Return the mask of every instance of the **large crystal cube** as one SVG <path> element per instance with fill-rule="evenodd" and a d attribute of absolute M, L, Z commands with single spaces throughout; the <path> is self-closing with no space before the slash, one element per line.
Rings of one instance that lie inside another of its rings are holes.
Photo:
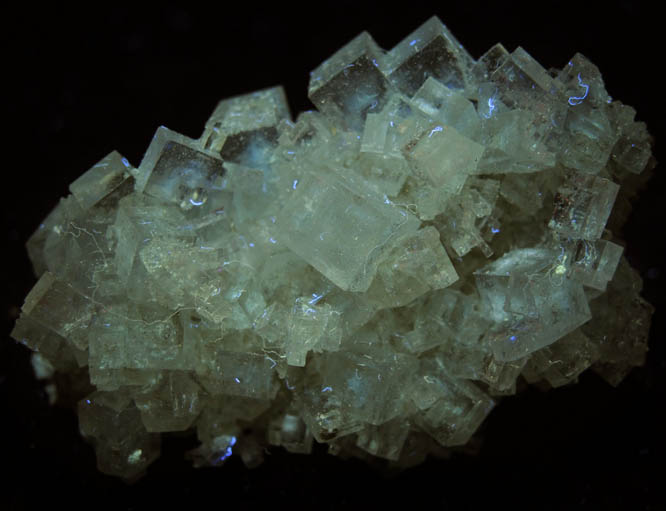
<path fill-rule="evenodd" d="M 568 281 L 562 276 L 566 271 L 565 266 L 560 264 L 554 252 L 543 249 L 518 249 L 510 252 L 475 273 L 478 289 L 495 324 L 486 337 L 494 355 L 499 361 L 509 361 L 518 359 L 548 345 L 577 328 L 590 319 L 590 310 L 581 284 L 574 281 Z"/>
<path fill-rule="evenodd" d="M 313 173 L 297 185 L 296 191 L 279 215 L 277 225 L 279 235 L 286 245 L 343 290 L 366 291 L 375 275 L 377 265 L 382 257 L 395 243 L 401 235 L 417 230 L 419 222 L 415 217 L 404 210 L 371 197 L 369 201 L 334 179 Z"/>
<path fill-rule="evenodd" d="M 378 65 L 383 53 L 368 33 L 364 31 L 311 73 L 308 91 L 308 96 L 318 109 L 331 118 L 335 118 L 354 131 L 362 131 L 363 122 L 368 113 L 375 113 L 380 111 L 386 100 L 386 95 L 391 87 Z"/>
<path fill-rule="evenodd" d="M 451 89 L 466 89 L 468 82 L 468 75 L 473 64 L 472 58 L 443 23 L 435 15 L 420 27 L 405 38 L 388 53 L 386 60 L 387 74 L 394 85 L 407 95 L 412 96 L 429 77 L 433 77 Z"/>
<path fill-rule="evenodd" d="M 197 142 L 177 133 L 171 131 L 164 127 L 159 127 L 138 169 L 137 190 L 160 199 L 177 203 L 184 209 L 196 208 L 205 204 L 209 196 L 222 189 L 224 169 L 221 159 L 213 153 L 200 147 Z"/>

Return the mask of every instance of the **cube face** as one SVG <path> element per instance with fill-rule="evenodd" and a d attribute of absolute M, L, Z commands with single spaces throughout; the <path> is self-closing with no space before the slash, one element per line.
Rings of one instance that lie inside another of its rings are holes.
<path fill-rule="evenodd" d="M 33 262 L 36 275 L 42 276 L 45 271 L 49 271 L 58 279 L 66 282 L 78 293 L 90 298 L 93 293 L 102 301 L 106 300 L 106 293 L 96 293 L 102 282 L 110 283 L 114 280 L 111 262 L 113 255 L 113 240 L 108 231 L 120 198 L 125 194 L 131 193 L 134 179 L 128 176 L 120 185 L 85 211 L 73 194 L 64 198 L 28 240 L 26 247 Z"/>
<path fill-rule="evenodd" d="M 29 318 L 53 331 L 60 336 L 69 339 L 79 350 L 85 350 L 88 345 L 86 330 L 94 315 L 96 307 L 90 299 L 75 291 L 70 286 L 54 277 L 50 272 L 45 272 L 26 298 L 22 310 Z"/>
<path fill-rule="evenodd" d="M 596 108 L 605 107 L 610 101 L 610 97 L 606 91 L 604 83 L 598 68 L 583 55 L 579 53 L 576 53 L 558 75 L 557 78 L 563 85 L 568 104 L 573 107 L 590 104 Z"/>
<path fill-rule="evenodd" d="M 339 353 L 325 354 L 325 370 L 317 375 L 309 365 L 306 371 L 306 379 L 308 386 L 305 398 L 305 408 L 306 420 L 316 439 L 320 441 L 334 438 L 361 430 L 364 424 L 381 425 L 397 416 L 406 402 L 407 397 L 399 382 L 406 381 L 409 375 L 416 371 L 418 363 L 416 358 L 404 355 L 388 356 L 388 352 L 378 350 L 372 360 L 353 353 Z M 324 410 L 322 413 L 310 413 L 316 409 Z"/>
<path fill-rule="evenodd" d="M 366 116 L 361 146 L 361 152 L 383 154 L 386 143 L 386 136 L 389 125 L 380 114 L 370 113 Z"/>
<path fill-rule="evenodd" d="M 454 128 L 460 134 L 474 140 L 479 139 L 481 132 L 481 125 L 478 114 L 473 104 L 460 93 L 449 88 L 433 78 L 428 78 L 412 98 L 412 103 L 422 111 L 440 124 Z"/>
<path fill-rule="evenodd" d="M 247 94 L 241 95 L 221 101 L 207 122 L 203 133 L 198 142 L 200 147 L 222 157 L 225 162 L 232 162 L 246 166 L 265 170 L 270 168 L 271 155 L 277 144 L 278 133 L 277 128 L 281 123 L 290 122 L 290 113 L 283 87 L 274 87 Z"/>
<path fill-rule="evenodd" d="M 504 62 L 511 55 L 501 43 L 497 43 L 484 53 L 473 66 L 472 72 L 477 81 L 481 83 L 488 81 L 493 72 L 495 72 Z"/>
<path fill-rule="evenodd" d="M 82 400 L 78 404 L 80 430 L 83 436 L 94 441 L 98 469 L 107 474 L 125 478 L 134 478 L 141 474 L 160 454 L 160 437 L 146 432 L 138 410 L 130 400 L 119 400 L 111 393 L 97 391 Z"/>
<path fill-rule="evenodd" d="M 367 183 L 376 190 L 378 194 L 390 197 L 395 197 L 399 195 L 407 179 L 412 173 L 406 160 L 400 155 L 381 155 L 367 151 L 361 153 L 356 164 L 357 169 L 362 173 Z"/>
<path fill-rule="evenodd" d="M 170 141 L 166 143 L 146 185 L 145 193 L 164 200 L 175 202 L 185 209 L 202 205 L 208 198 L 208 193 L 220 184 L 220 180 L 225 171 L 220 160 L 177 142 Z"/>
<path fill-rule="evenodd" d="M 528 362 L 523 373 L 530 383 L 545 379 L 552 387 L 559 387 L 575 381 L 579 374 L 592 365 L 599 357 L 598 349 L 581 330 L 577 329 L 535 354 Z"/>
<path fill-rule="evenodd" d="M 452 378 L 442 367 L 431 361 L 423 361 L 417 377 L 411 387 L 412 397 L 420 412 L 416 417 L 417 424 L 427 432 L 443 446 L 452 446 L 465 444 L 493 407 L 495 403 L 472 383 Z"/>
<path fill-rule="evenodd" d="M 318 68 L 311 73 L 308 95 L 315 106 L 326 115 L 336 119 L 352 130 L 361 132 L 366 114 L 379 112 L 385 103 L 390 86 L 386 78 L 379 68 L 378 60 L 381 59 L 381 52 L 370 36 L 365 32 L 358 36 Z"/>
<path fill-rule="evenodd" d="M 565 147 L 561 161 L 568 167 L 590 174 L 598 174 L 606 165 L 617 137 L 617 128 L 613 126 L 605 112 L 608 104 L 611 102 L 598 69 L 582 55 L 577 53 L 559 73 L 557 82 L 562 84 L 563 94 L 567 99 L 568 108 L 563 143 Z"/>
<path fill-rule="evenodd" d="M 342 331 L 339 321 L 340 314 L 328 304 L 316 304 L 320 297 L 300 297 L 296 301 L 289 316 L 288 329 L 288 334 L 285 345 L 287 363 L 292 366 L 305 367 L 307 353 L 313 350 L 321 352 L 325 350 L 332 351 L 339 347 Z"/>
<path fill-rule="evenodd" d="M 601 239 L 594 241 L 580 240 L 562 241 L 561 246 L 564 250 L 565 261 L 564 262 L 571 277 L 587 287 L 600 291 L 605 291 L 608 283 L 613 277 L 620 261 L 623 251 L 623 247 L 609 241 Z"/>
<path fill-rule="evenodd" d="M 439 234 L 434 227 L 430 226 L 413 233 L 402 237 L 396 244 L 395 248 L 388 253 L 385 260 L 379 265 L 377 276 L 368 292 L 380 303 L 385 306 L 394 307 L 406 305 L 418 297 L 433 289 L 442 289 L 452 284 L 459 278 L 440 240 Z"/>
<path fill-rule="evenodd" d="M 483 157 L 478 166 L 477 172 L 481 174 L 510 173 L 532 173 L 546 169 L 550 169 L 556 165 L 556 155 L 544 144 L 543 135 L 540 131 L 540 126 L 543 121 L 538 115 L 526 110 L 503 110 L 495 106 L 495 99 L 491 96 L 486 100 L 492 104 L 491 111 L 497 108 L 498 112 L 488 113 L 489 119 L 485 127 L 484 140 L 486 147 Z"/>
<path fill-rule="evenodd" d="M 312 176 L 300 183 L 296 192 L 279 215 L 277 224 L 279 233 L 286 245 L 343 290 L 360 291 L 367 290 L 374 276 L 378 262 L 382 254 L 391 247 L 395 239 L 400 235 L 417 229 L 418 221 L 410 214 L 389 204 L 366 202 L 358 195 L 333 179 Z"/>
<path fill-rule="evenodd" d="M 526 108 L 531 102 L 542 101 L 547 98 L 546 94 L 550 94 L 556 86 L 552 79 L 542 67 L 523 49 L 519 47 L 491 74 L 491 81 L 497 85 L 499 90 L 499 96 L 503 103 L 512 108 Z"/>
<path fill-rule="evenodd" d="M 297 411 L 293 411 L 293 413 L 288 412 L 272 421 L 269 426 L 268 437 L 268 444 L 282 446 L 289 452 L 305 454 L 309 454 L 312 450 L 313 438 L 308 427 L 301 418 Z"/>
<path fill-rule="evenodd" d="M 552 79 L 544 69 L 522 48 L 518 48 L 500 67 L 491 74 L 490 81 L 496 88 L 497 93 L 496 98 L 498 105 L 504 105 L 510 109 L 529 111 L 532 115 L 532 130 L 537 141 L 546 145 L 549 150 L 556 152 L 561 151 L 560 133 L 567 115 L 567 103 L 562 91 L 561 82 Z"/>
<path fill-rule="evenodd" d="M 205 362 L 205 367 L 200 370 L 200 380 L 205 390 L 213 395 L 223 395 L 243 397 L 266 400 L 272 398 L 277 388 L 274 384 L 273 379 L 275 375 L 271 361 L 263 354 L 226 351 L 222 348 L 213 351 L 213 358 Z"/>
<path fill-rule="evenodd" d="M 393 48 L 387 57 L 388 76 L 392 83 L 405 94 L 412 96 L 421 86 L 427 78 L 431 77 L 436 79 L 448 87 L 455 89 L 465 89 L 468 81 L 467 76 L 471 68 L 473 60 L 451 33 L 437 17 L 433 17 Z"/>
<path fill-rule="evenodd" d="M 135 398 L 135 402 L 141 414 L 143 424 L 149 432 L 185 431 L 193 424 L 201 410 L 203 398 L 200 386 L 185 372 L 175 371 L 167 374 L 152 386 L 142 389 Z"/>
<path fill-rule="evenodd" d="M 119 187 L 124 180 L 127 179 L 132 168 L 126 158 L 116 151 L 114 151 L 101 160 L 85 173 L 70 184 L 70 190 L 83 209 L 86 210 L 92 207 Z"/>
<path fill-rule="evenodd" d="M 138 282 L 145 276 L 161 269 L 161 263 L 169 254 L 159 248 L 164 241 L 171 248 L 178 246 L 182 254 L 183 247 L 193 245 L 195 233 L 187 224 L 185 217 L 178 205 L 165 202 L 145 194 L 134 194 L 119 201 L 114 223 L 112 228 L 116 239 L 116 247 L 113 261 L 119 279 L 125 285 L 143 285 Z M 144 291 L 149 289 L 144 285 Z"/>
<path fill-rule="evenodd" d="M 429 179 L 433 186 L 450 194 L 454 194 L 460 191 L 468 175 L 474 172 L 479 164 L 484 150 L 483 146 L 461 135 L 456 131 L 448 126 L 436 125 L 429 133 L 422 137 L 413 149 L 407 153 L 407 157 Z M 456 147 L 457 151 L 451 151 L 451 147 Z"/>
<path fill-rule="evenodd" d="M 151 380 L 156 370 L 173 369 L 192 369 L 191 361 L 187 360 L 183 352 L 183 344 L 182 331 L 174 318 L 169 318 L 170 311 L 157 308 L 149 310 L 124 306 L 111 307 L 109 311 L 98 314 L 90 328 L 95 335 L 91 336 L 89 365 L 96 370 L 101 382 L 107 374 L 110 379 L 113 374 L 120 373 L 126 370 L 130 372 L 145 372 L 147 379 Z"/>
<path fill-rule="evenodd" d="M 496 325 L 485 337 L 496 359 L 503 362 L 517 360 L 552 343 L 580 326 L 591 318 L 590 310 L 581 284 L 559 278 L 566 270 L 564 266 L 560 266 L 555 255 L 545 250 L 536 252 L 530 248 L 510 252 L 475 274 L 478 288 L 489 312 Z"/>
<path fill-rule="evenodd" d="M 378 426 L 366 426 L 363 430 L 358 433 L 357 438 L 356 446 L 375 456 L 394 461 L 398 461 L 409 432 L 409 426 L 399 419 L 395 419 Z"/>
<path fill-rule="evenodd" d="M 225 99 L 220 102 L 206 123 L 206 129 L 217 129 L 226 134 L 236 134 L 244 132 L 250 132 L 266 128 L 275 127 L 281 120 L 290 118 L 289 108 L 283 87 L 279 86 Z"/>
<path fill-rule="evenodd" d="M 555 209 L 548 226 L 560 234 L 576 239 L 595 240 L 600 238 L 609 216 L 619 189 L 617 184 L 604 178 L 574 172 L 559 190 L 555 198 Z"/>
<path fill-rule="evenodd" d="M 642 122 L 625 122 L 620 125 L 623 135 L 616 143 L 611 152 L 612 159 L 620 168 L 634 174 L 639 174 L 647 168 L 652 160 L 652 150 L 651 152 L 652 139 L 647 130 L 647 126 Z"/>
<path fill-rule="evenodd" d="M 568 167 L 590 174 L 598 174 L 605 166 L 610 156 L 615 138 L 615 131 L 607 119 L 596 110 L 590 108 L 586 106 L 571 108 L 568 113 L 565 125 L 567 132 L 567 142 L 568 146 L 563 153 L 562 162 Z"/>
<path fill-rule="evenodd" d="M 226 162 L 233 162 L 248 167 L 266 170 L 270 169 L 270 162 L 272 153 L 276 146 L 278 134 L 274 127 L 269 127 L 227 135 L 223 143 L 219 149 L 219 155 Z"/>
<path fill-rule="evenodd" d="M 80 356 L 77 349 L 63 337 L 48 328 L 33 320 L 28 316 L 22 316 L 17 321 L 10 335 L 14 339 L 18 342 L 41 354 L 59 370 L 63 371 L 70 370 L 78 366 L 77 358 Z"/>
<path fill-rule="evenodd" d="M 163 127 L 159 127 L 137 171 L 136 190 L 166 201 L 177 203 L 184 210 L 202 207 L 208 200 L 209 196 L 222 189 L 224 170 L 221 158 L 213 153 L 200 147 L 199 143 Z"/>

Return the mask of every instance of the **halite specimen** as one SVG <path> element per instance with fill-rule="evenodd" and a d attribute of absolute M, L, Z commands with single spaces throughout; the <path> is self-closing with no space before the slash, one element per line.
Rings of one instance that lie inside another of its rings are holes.
<path fill-rule="evenodd" d="M 623 247 L 607 226 L 616 197 L 628 197 L 633 175 L 651 166 L 650 136 L 631 108 L 609 98 L 597 67 L 578 53 L 560 70 L 545 70 L 521 47 L 510 53 L 499 43 L 475 61 L 435 16 L 387 53 L 364 32 L 312 72 L 308 95 L 317 108 L 291 119 L 283 90 L 277 87 L 221 101 L 197 141 L 160 126 L 138 168 L 114 151 L 69 186 L 71 190 L 28 241 L 27 248 L 39 280 L 27 297 L 12 335 L 39 355 L 38 363 L 73 372 L 97 389 L 79 402 L 80 432 L 94 443 L 100 471 L 127 478 L 138 477 L 159 454 L 160 433 L 194 429 L 202 446 L 189 454 L 197 465 L 218 465 L 237 451 L 249 467 L 259 464 L 265 445 L 281 446 L 293 453 L 310 453 L 314 441 L 328 443 L 330 453 L 384 458 L 404 467 L 418 462 L 428 453 L 466 444 L 501 396 L 516 393 L 518 380 L 557 387 L 573 382 L 589 366 L 614 385 L 644 360 L 652 307 L 640 297 L 641 279 L 622 256 Z"/>

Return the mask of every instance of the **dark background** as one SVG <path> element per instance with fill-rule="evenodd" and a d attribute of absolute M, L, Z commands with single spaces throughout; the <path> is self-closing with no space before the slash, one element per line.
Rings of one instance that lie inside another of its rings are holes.
<path fill-rule="evenodd" d="M 498 509 L 507 506 L 537 509 L 664 509 L 665 432 L 664 277 L 664 174 L 658 166 L 622 236 L 627 242 L 626 254 L 645 280 L 644 296 L 658 308 L 653 320 L 648 361 L 614 390 L 593 374 L 584 374 L 579 385 L 544 393 L 533 391 L 501 402 L 483 426 L 484 440 L 479 456 L 456 455 L 449 461 L 431 461 L 389 479 L 360 462 L 338 460 L 319 451 L 311 457 L 285 454 L 275 448 L 262 467 L 248 472 L 234 456 L 222 469 L 192 470 L 181 456 L 191 440 L 167 439 L 162 457 L 141 481 L 131 486 L 96 472 L 93 450 L 79 438 L 75 415 L 67 409 L 49 407 L 42 386 L 33 379 L 27 350 L 7 337 L 24 298 L 35 281 L 23 245 L 43 217 L 68 193 L 67 184 L 115 148 L 137 166 L 158 124 L 197 138 L 218 99 L 283 83 L 294 114 L 311 107 L 306 96 L 309 71 L 365 28 L 382 47 L 389 49 L 434 13 L 439 15 L 475 58 L 499 40 L 510 50 L 520 44 L 546 67 L 562 67 L 577 50 L 599 65 L 611 96 L 635 107 L 656 138 L 656 159 L 663 159 L 663 51 L 661 18 L 643 2 L 468 2 L 406 3 L 402 6 L 342 1 L 292 9 L 284 2 L 229 7 L 220 1 L 215 9 L 192 5 L 147 10 L 104 3 L 90 11 L 28 5 L 3 11 L 3 85 L 10 87 L 3 97 L 3 111 L 2 210 L 5 262 L 2 274 L 4 342 L 0 340 L 0 467 L 7 470 L 0 479 L 0 509 L 32 509 L 46 505 L 93 509 L 145 509 L 163 505 L 244 509 L 258 507 L 337 509 L 427 505 L 437 509 Z"/>

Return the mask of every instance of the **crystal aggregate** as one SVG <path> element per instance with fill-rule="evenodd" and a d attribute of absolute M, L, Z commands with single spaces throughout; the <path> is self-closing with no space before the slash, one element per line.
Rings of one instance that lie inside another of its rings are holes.
<path fill-rule="evenodd" d="M 316 109 L 291 118 L 283 88 L 275 87 L 220 101 L 197 141 L 160 126 L 137 168 L 114 150 L 70 185 L 70 190 L 26 243 L 38 281 L 28 295 L 11 336 L 34 351 L 34 362 L 86 381 L 92 391 L 78 405 L 80 432 L 95 445 L 99 471 L 129 479 L 138 477 L 159 457 L 161 433 L 195 430 L 200 446 L 187 454 L 196 466 L 215 466 L 237 453 L 249 468 L 261 463 L 265 446 L 280 446 L 292 453 L 311 453 L 314 442 L 327 443 L 330 454 L 381 458 L 405 467 L 468 442 L 498 401 L 528 384 L 555 388 L 572 383 L 589 367 L 614 386 L 645 359 L 652 307 L 640 295 L 642 280 L 623 255 L 613 204 L 632 196 L 638 175 L 653 166 L 650 134 L 633 109 L 609 97 L 597 66 L 578 53 L 561 69 L 545 69 L 521 47 L 510 52 L 498 43 L 476 61 L 435 16 L 386 53 L 365 31 L 311 72 L 308 95 Z"/>

